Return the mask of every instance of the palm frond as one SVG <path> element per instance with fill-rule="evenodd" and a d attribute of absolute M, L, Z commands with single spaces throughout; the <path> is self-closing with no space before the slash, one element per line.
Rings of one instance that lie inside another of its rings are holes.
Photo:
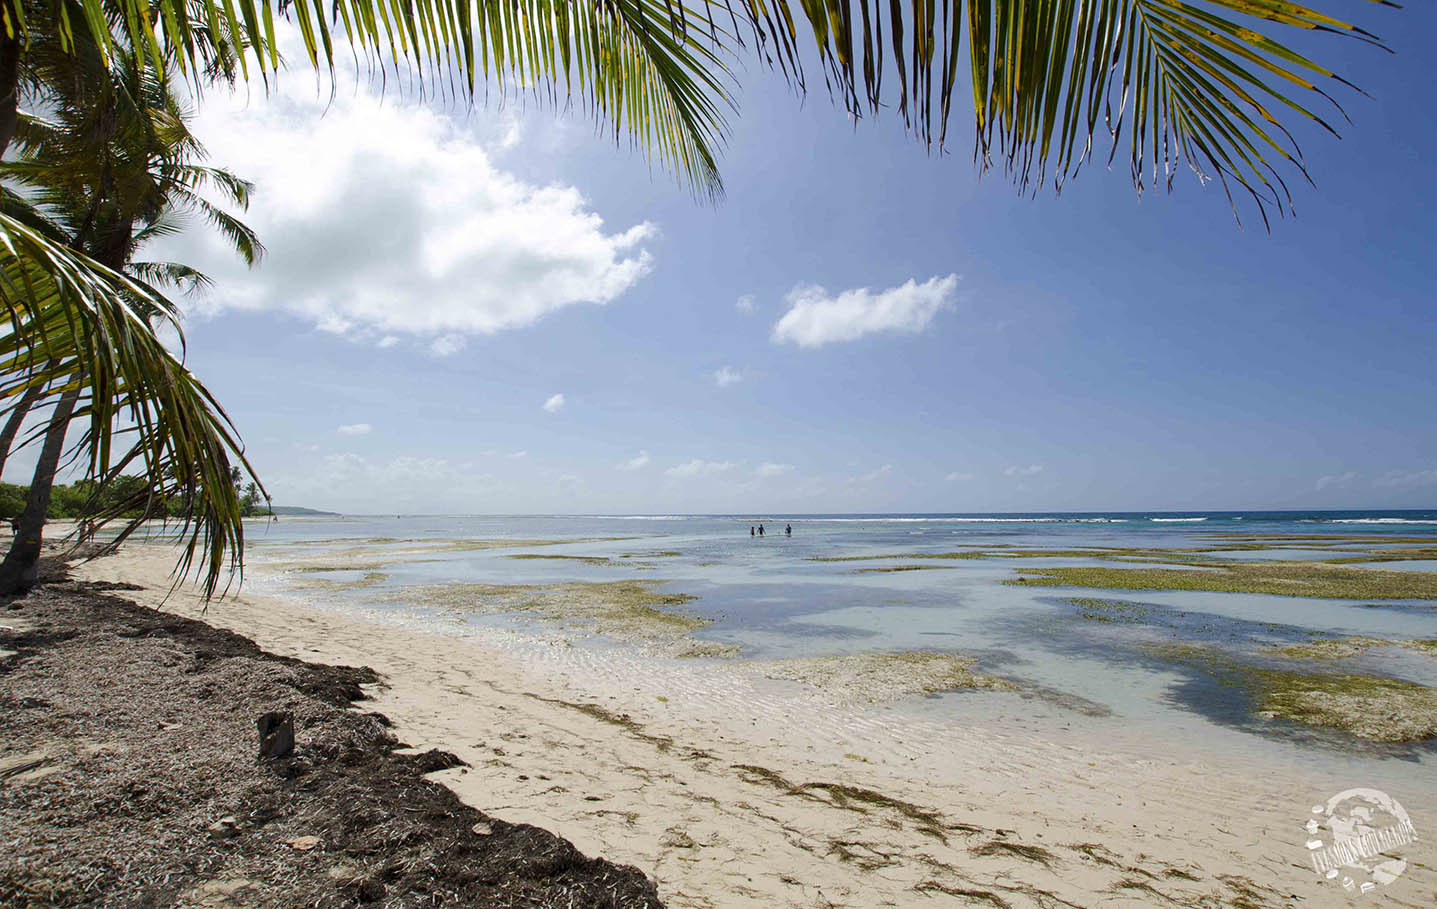
<path fill-rule="evenodd" d="M 805 58 L 818 60 L 829 88 L 855 118 L 892 104 L 920 142 L 945 147 L 955 102 L 971 95 L 975 158 L 980 169 L 998 165 L 1021 189 L 1060 188 L 1108 140 L 1110 160 L 1122 151 L 1137 189 L 1168 182 L 1184 162 L 1201 177 L 1247 190 L 1263 210 L 1291 210 L 1283 173 L 1307 176 L 1290 124 L 1304 120 L 1332 129 L 1313 104 L 1332 102 L 1334 115 L 1344 116 L 1326 86 L 1351 83 L 1272 36 L 1294 30 L 1345 35 L 1382 46 L 1370 31 L 1291 0 L 857 0 L 824 3 L 808 0 L 433 0 L 417 4 L 360 0 L 68 0 L 91 19 L 113 9 L 129 41 L 151 59 L 174 59 L 198 75 L 221 53 L 267 76 L 278 68 L 274 24 L 284 18 L 296 24 L 313 67 L 333 67 L 336 41 L 347 40 L 372 65 L 411 73 L 442 86 L 456 75 L 462 92 L 523 90 L 565 104 L 575 95 L 617 137 L 622 133 L 706 194 L 722 193 L 715 155 L 724 140 L 732 90 L 731 62 L 742 44 L 805 88 Z M 0 0 L 21 25 L 24 0 Z M 1389 0 L 1343 0 L 1346 7 L 1369 3 L 1394 6 Z"/>
<path fill-rule="evenodd" d="M 201 291 L 211 288 L 214 282 L 209 276 L 192 267 L 182 263 L 141 261 L 130 263 L 126 270 L 135 279 L 150 288 L 165 287 L 173 287 L 185 292 Z"/>
<path fill-rule="evenodd" d="M 200 189 L 211 187 L 217 189 L 225 198 L 242 209 L 247 209 L 254 187 L 253 183 L 242 178 L 225 169 L 209 166 L 183 163 L 174 167 L 175 181 Z"/>
<path fill-rule="evenodd" d="M 1381 46 L 1374 35 L 1350 23 L 1289 0 L 884 0 L 826 3 L 784 0 L 429 0 L 420 4 L 335 0 L 331 5 L 279 0 L 74 0 L 87 11 L 113 1 L 133 42 L 154 56 L 176 48 L 192 68 L 201 67 L 199 23 L 244 45 L 240 65 L 273 73 L 276 14 L 297 24 L 312 66 L 333 66 L 335 39 L 348 37 L 370 63 L 438 78 L 457 72 L 466 93 L 514 87 L 566 100 L 577 90 L 585 105 L 618 136 L 622 131 L 705 193 L 722 192 L 714 157 L 726 134 L 724 115 L 731 96 L 730 59 L 744 43 L 803 89 L 805 58 L 816 54 L 829 87 L 855 118 L 895 102 L 905 125 L 925 144 L 945 147 L 955 101 L 972 94 L 975 158 L 980 168 L 1000 166 L 1020 189 L 1059 188 L 1091 157 L 1106 132 L 1112 158 L 1122 150 L 1137 189 L 1170 182 L 1179 165 L 1249 192 L 1262 209 L 1291 210 L 1282 172 L 1307 175 L 1289 123 L 1304 120 L 1332 128 L 1304 99 L 1319 96 L 1343 116 L 1325 86 L 1351 83 L 1266 33 L 1297 30 L 1348 35 Z M 0 0 L 18 10 L 22 0 Z"/>
<path fill-rule="evenodd" d="M 177 234 L 183 229 L 187 220 L 178 213 L 168 209 L 162 213 L 160 217 L 153 219 L 142 226 L 134 233 L 134 243 L 136 250 L 143 249 L 149 242 L 162 237 Z"/>
<path fill-rule="evenodd" d="M 75 382 L 83 384 L 85 432 L 78 449 L 87 453 L 87 474 L 103 483 L 125 472 L 140 472 L 155 502 L 180 502 L 182 550 L 177 574 L 201 576 L 207 596 L 215 593 L 222 580 L 239 568 L 244 536 L 239 498 L 229 477 L 233 463 L 252 474 L 236 432 L 220 405 L 159 339 L 146 318 L 150 311 L 171 319 L 176 307 L 150 287 L 54 242 L 13 217 L 0 214 L 0 312 L 7 321 L 0 334 L 0 404 L 6 404 L 36 382 L 50 383 L 51 392 Z M 141 519 L 122 519 L 123 508 L 95 515 L 101 521 L 119 520 L 121 539 L 140 527 Z"/>
<path fill-rule="evenodd" d="M 1348 23 L 1287 0 L 986 0 L 900 3 L 859 0 L 837 4 L 804 3 L 830 84 L 855 116 L 876 111 L 892 97 L 884 92 L 884 75 L 897 75 L 895 96 L 902 119 L 922 143 L 944 147 L 955 101 L 970 91 L 974 118 L 974 156 L 979 168 L 1000 167 L 1023 191 L 1049 184 L 1057 191 L 1095 154 L 1095 142 L 1109 139 L 1108 161 L 1125 152 L 1135 187 L 1168 186 L 1183 163 L 1200 177 L 1248 191 L 1266 222 L 1268 208 L 1286 214 L 1293 203 L 1282 173 L 1308 175 L 1290 123 L 1305 120 L 1335 133 L 1330 122 L 1311 108 L 1309 99 L 1329 105 L 1337 116 L 1346 116 L 1326 87 L 1349 82 L 1263 32 L 1273 27 L 1349 35 L 1380 46 L 1374 35 Z M 789 17 L 765 17 L 761 0 L 741 3 L 760 46 L 771 49 L 789 70 L 802 68 Z"/>
<path fill-rule="evenodd" d="M 323 4 L 304 0 L 58 0 L 87 22 L 102 54 L 130 47 L 157 72 L 174 60 L 200 89 L 219 59 L 237 61 L 245 77 L 254 69 L 266 80 L 281 66 L 276 46 L 276 22 L 286 19 L 298 26 L 310 64 L 321 69 L 333 66 L 336 39 L 351 42 L 373 65 L 413 73 L 436 86 L 455 86 L 471 98 L 482 91 L 527 91 L 561 105 L 577 94 L 596 118 L 662 161 L 705 195 L 723 192 L 715 161 L 726 130 L 722 111 L 729 102 L 731 80 L 720 42 L 686 40 L 677 25 L 694 23 L 695 33 L 718 34 L 701 5 L 688 10 L 672 0 L 427 0 L 420 4 L 341 0 Z M 26 0 L 0 0 L 0 10 L 21 15 Z M 99 27 L 108 12 L 116 24 L 115 32 Z"/>
<path fill-rule="evenodd" d="M 262 258 L 265 250 L 254 231 L 236 217 L 194 193 L 176 189 L 172 194 L 176 202 L 185 201 L 227 239 L 230 245 L 247 265 L 253 266 Z"/>

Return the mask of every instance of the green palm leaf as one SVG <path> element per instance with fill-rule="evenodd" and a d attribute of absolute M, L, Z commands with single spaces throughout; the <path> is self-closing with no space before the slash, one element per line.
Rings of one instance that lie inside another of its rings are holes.
<path fill-rule="evenodd" d="M 1279 171 L 1307 174 L 1286 123 L 1307 120 L 1331 128 L 1304 98 L 1332 101 L 1324 87 L 1345 80 L 1267 33 L 1294 29 L 1348 35 L 1377 44 L 1374 35 L 1343 20 L 1287 0 L 915 0 L 792 3 L 787 0 L 580 0 L 423 0 L 419 3 L 359 0 L 71 0 L 89 17 L 116 16 L 130 40 L 156 60 L 170 54 L 193 72 L 209 67 L 234 32 L 249 49 L 239 60 L 267 75 L 279 65 L 273 42 L 277 16 L 296 23 L 313 66 L 333 66 L 335 38 L 349 38 L 369 63 L 410 72 L 465 92 L 522 90 L 564 101 L 576 93 L 595 116 L 710 195 L 723 190 L 715 163 L 730 100 L 730 61 L 744 43 L 803 87 L 805 58 L 816 54 L 828 85 L 855 117 L 895 102 L 900 116 L 922 143 L 945 145 L 955 99 L 972 96 L 975 157 L 980 167 L 1000 166 L 1022 189 L 1062 185 L 1094 152 L 1094 140 L 1109 135 L 1112 155 L 1124 151 L 1137 189 L 1169 181 L 1181 163 L 1205 178 L 1247 190 L 1264 210 L 1288 211 L 1292 203 Z M 7 25 L 23 30 L 23 0 L 0 0 L 11 14 Z"/>
<path fill-rule="evenodd" d="M 81 418 L 86 431 L 74 448 L 88 456 L 87 474 L 103 482 L 127 472 L 144 476 L 153 504 L 175 500 L 184 504 L 180 533 L 184 541 L 179 575 L 196 572 L 211 595 L 238 564 L 244 538 L 239 499 L 229 474 L 234 463 L 249 471 L 237 434 L 222 408 L 158 337 L 149 322 L 151 313 L 171 314 L 175 307 L 149 285 L 111 270 L 55 242 L 18 220 L 0 213 L 0 308 L 8 322 L 0 338 L 0 408 L 36 383 L 49 383 L 52 396 L 74 381 L 82 382 Z M 119 518 L 133 503 L 122 503 L 96 516 L 101 522 Z M 140 520 L 126 520 L 119 529 L 122 540 L 142 524 Z"/>

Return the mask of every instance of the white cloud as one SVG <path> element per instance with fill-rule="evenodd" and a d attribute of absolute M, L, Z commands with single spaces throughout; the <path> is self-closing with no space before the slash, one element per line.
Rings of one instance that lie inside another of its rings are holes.
<path fill-rule="evenodd" d="M 467 343 L 465 337 L 457 333 L 450 332 L 436 338 L 429 344 L 429 350 L 432 355 L 440 358 L 449 356 L 460 351 Z M 385 346 L 381 340 L 380 346 Z"/>
<path fill-rule="evenodd" d="M 1325 475 L 1317 480 L 1316 485 L 1316 490 L 1324 490 L 1330 488 L 1345 488 L 1361 477 L 1357 472 L 1348 471 L 1342 474 L 1334 475 Z"/>
<path fill-rule="evenodd" d="M 724 462 L 708 461 L 696 458 L 667 469 L 666 474 L 674 478 L 689 478 L 699 476 L 707 476 L 728 471 L 736 466 L 733 462 L 723 461 Z"/>
<path fill-rule="evenodd" d="M 751 313 L 757 310 L 757 298 L 752 294 L 743 294 L 735 301 L 735 308 L 742 313 Z"/>
<path fill-rule="evenodd" d="M 811 348 L 831 343 L 852 341 L 873 333 L 918 333 L 925 329 L 939 310 L 950 305 L 958 280 L 955 274 L 943 278 L 935 277 L 919 285 L 913 278 L 898 287 L 876 292 L 866 288 L 849 289 L 832 297 L 824 288 L 814 285 L 798 285 L 785 296 L 790 308 L 773 327 L 770 339 L 775 343 L 792 343 L 800 347 Z"/>
<path fill-rule="evenodd" d="M 529 454 L 527 450 L 518 450 L 507 455 L 508 458 L 513 459 L 519 459 L 526 458 Z"/>
<path fill-rule="evenodd" d="M 496 167 L 487 150 L 518 136 L 512 128 L 486 140 L 478 137 L 483 125 L 460 120 L 430 106 L 364 85 L 343 84 L 333 97 L 296 73 L 271 89 L 207 94 L 195 127 L 216 163 L 257 184 L 246 219 L 269 249 L 263 264 L 250 272 L 238 265 L 212 231 L 190 231 L 164 241 L 163 255 L 194 264 L 216 278 L 216 290 L 195 305 L 201 311 L 236 309 L 288 312 L 321 329 L 387 347 L 406 337 L 427 343 L 436 357 L 455 353 L 466 338 L 529 325 L 548 314 L 576 304 L 607 304 L 631 289 L 652 267 L 645 244 L 657 231 L 647 222 L 611 229 L 573 185 L 530 183 Z"/>
<path fill-rule="evenodd" d="M 1392 488 L 1409 488 L 1437 486 L 1437 468 L 1415 471 L 1407 471 L 1391 470 L 1375 480 L 1376 485 Z"/>
<path fill-rule="evenodd" d="M 365 423 L 356 423 L 339 426 L 336 431 L 341 434 L 348 435 L 364 435 L 369 434 L 372 430 L 371 424 Z"/>
<path fill-rule="evenodd" d="M 718 387 L 724 388 L 742 381 L 744 377 L 742 371 L 726 365 L 721 367 L 711 375 Z"/>
<path fill-rule="evenodd" d="M 548 398 L 542 406 L 545 411 L 552 414 L 556 413 L 565 406 L 565 396 L 561 393 L 556 393 Z"/>
<path fill-rule="evenodd" d="M 456 502 L 455 496 L 480 500 L 491 497 L 498 486 L 495 476 L 466 469 L 443 458 L 399 456 L 384 460 L 371 460 L 352 452 L 324 456 L 303 468 L 291 467 L 266 478 L 276 501 L 282 504 L 305 504 L 323 506 L 332 503 L 353 503 L 353 507 L 375 509 L 377 504 L 384 510 L 433 510 L 435 502 Z"/>
<path fill-rule="evenodd" d="M 885 477 L 892 472 L 892 465 L 886 464 L 862 476 L 850 477 L 848 483 L 855 484 L 872 483 Z"/>
<path fill-rule="evenodd" d="M 377 342 L 376 346 L 382 349 L 386 349 L 394 346 L 398 344 L 400 340 L 397 336 L 391 335 L 385 335 Z"/>
<path fill-rule="evenodd" d="M 1003 471 L 1004 476 L 1013 477 L 1027 477 L 1036 475 L 1045 469 L 1042 465 L 1033 464 L 1028 466 L 1010 466 Z"/>
<path fill-rule="evenodd" d="M 646 451 L 642 451 L 635 457 L 627 460 L 617 465 L 617 469 L 627 471 L 631 471 L 638 470 L 648 465 L 651 459 Z"/>
<path fill-rule="evenodd" d="M 946 475 L 944 479 L 947 483 L 972 481 L 974 479 L 974 475 L 970 473 L 953 472 Z"/>
<path fill-rule="evenodd" d="M 754 475 L 761 478 L 770 478 L 785 475 L 793 472 L 795 468 L 793 465 L 769 462 L 764 462 L 757 467 L 754 471 Z"/>

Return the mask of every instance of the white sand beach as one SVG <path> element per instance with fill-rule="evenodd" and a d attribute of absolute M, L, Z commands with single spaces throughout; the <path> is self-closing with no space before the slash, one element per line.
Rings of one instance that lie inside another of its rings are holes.
<path fill-rule="evenodd" d="M 205 605 L 191 588 L 170 592 L 173 552 L 160 544 L 132 543 L 118 554 L 75 566 L 77 578 L 141 585 L 116 594 L 239 632 L 270 651 L 307 660 L 371 666 L 386 680 L 366 706 L 391 718 L 397 735 L 412 747 L 449 749 L 470 765 L 436 775 L 465 801 L 507 820 L 537 824 L 571 840 L 585 853 L 636 866 L 654 878 L 665 901 L 674 907 L 987 905 L 996 906 L 1188 905 L 1209 906 L 1342 905 L 1349 897 L 1308 865 L 1303 825 L 1315 803 L 1364 781 L 1321 772 L 1273 771 L 1235 756 L 1216 758 L 1187 743 L 1125 738 L 1106 748 L 1084 731 L 1085 715 L 1073 711 L 1067 724 L 1026 727 L 1020 722 L 930 723 L 881 703 L 846 703 L 797 682 L 771 681 L 733 661 L 655 659 L 556 643 L 541 647 L 506 630 L 472 625 L 415 628 L 374 612 L 348 611 L 244 591 Z M 1392 906 L 1429 906 L 1437 902 L 1437 875 L 1427 839 L 1415 845 L 1404 875 L 1370 899 Z M 1437 834 L 1437 813 L 1431 804 L 1406 804 L 1417 832 Z"/>

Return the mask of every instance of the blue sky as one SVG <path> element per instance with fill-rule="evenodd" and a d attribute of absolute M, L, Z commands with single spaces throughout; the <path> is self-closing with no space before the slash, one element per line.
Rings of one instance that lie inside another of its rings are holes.
<path fill-rule="evenodd" d="M 1220 190 L 1181 172 L 1174 193 L 1135 197 L 1124 167 L 1088 169 L 1058 197 L 1019 198 L 999 172 L 977 177 L 962 122 L 949 155 L 927 155 L 891 113 L 852 126 L 821 90 L 800 101 L 776 75 L 749 69 L 723 166 L 727 200 L 703 205 L 640 156 L 597 135 L 588 120 L 521 103 L 456 114 L 399 98 L 344 92 L 316 126 L 311 78 L 291 73 L 278 96 L 207 97 L 199 126 L 215 161 L 259 182 L 251 219 L 272 251 L 266 264 L 247 274 L 194 235 L 167 251 L 203 265 L 221 280 L 188 321 L 189 363 L 226 404 L 276 502 L 359 512 L 941 511 L 1369 507 L 1428 507 L 1437 503 L 1437 397 L 1433 190 L 1429 159 L 1437 129 L 1430 67 L 1437 15 L 1423 7 L 1359 10 L 1363 23 L 1390 40 L 1395 56 L 1332 38 L 1310 45 L 1375 97 L 1339 94 L 1353 120 L 1342 140 L 1299 131 L 1317 189 L 1293 182 L 1297 214 L 1266 233 L 1250 205 L 1239 231 Z"/>

